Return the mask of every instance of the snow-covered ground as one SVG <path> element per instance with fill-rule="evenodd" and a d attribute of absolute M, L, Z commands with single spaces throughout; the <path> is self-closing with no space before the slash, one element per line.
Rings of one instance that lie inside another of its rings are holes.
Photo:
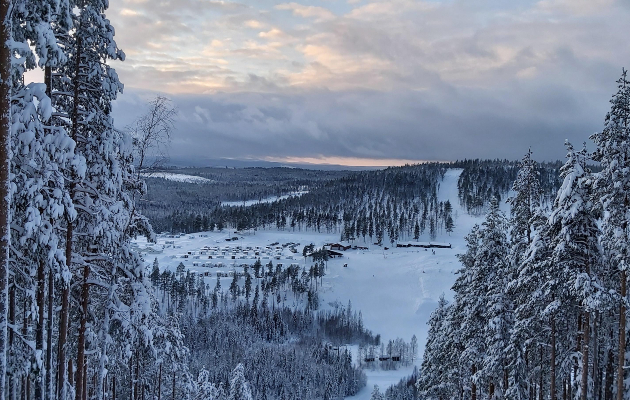
<path fill-rule="evenodd" d="M 411 248 L 393 248 L 386 251 L 381 247 L 359 240 L 354 243 L 370 250 L 347 250 L 342 258 L 330 260 L 320 293 L 321 308 L 331 307 L 330 303 L 339 302 L 345 306 L 351 300 L 353 309 L 362 312 L 364 325 L 375 333 L 380 333 L 384 342 L 400 337 L 409 342 L 414 333 L 418 338 L 419 352 L 416 365 L 420 365 L 428 328 L 427 322 L 442 293 L 450 300 L 452 296 L 450 289 L 456 277 L 455 272 L 460 268 L 456 255 L 465 251 L 464 237 L 481 218 L 468 215 L 459 206 L 457 194 L 457 181 L 461 170 L 452 169 L 447 171 L 438 194 L 440 201 L 450 200 L 453 206 L 454 232 L 439 234 L 435 241 L 452 243 L 452 249 L 433 249 Z M 157 257 L 161 268 L 174 268 L 182 261 L 189 269 L 199 272 L 210 271 L 212 277 L 206 278 L 209 284 L 214 285 L 217 271 L 228 271 L 238 269 L 231 264 L 252 263 L 256 257 L 253 253 L 256 246 L 262 248 L 273 243 L 301 243 L 297 246 L 298 254 L 292 254 L 288 248 L 272 249 L 260 254 L 264 265 L 270 260 L 276 263 L 305 265 L 301 252 L 303 247 L 311 242 L 320 247 L 325 243 L 339 241 L 339 233 L 294 232 L 289 229 L 284 231 L 270 230 L 258 231 L 255 235 L 245 236 L 234 242 L 225 242 L 226 238 L 234 236 L 233 232 L 210 232 L 183 236 L 179 238 L 160 238 L 156 247 L 160 253 L 143 253 L 148 266 Z M 411 374 L 412 367 L 395 371 L 366 371 L 369 383 L 353 400 L 369 399 L 374 384 L 378 384 L 382 391 L 402 378 Z M 199 250 L 205 246 L 218 248 L 217 255 L 226 252 L 225 258 L 208 260 L 208 254 L 200 255 Z M 206 262 L 221 262 L 225 265 L 220 268 L 204 268 L 201 264 Z M 253 248 L 248 255 L 236 250 L 236 246 Z M 428 232 L 419 241 L 429 241 Z M 147 245 L 139 240 L 138 245 L 142 250 Z M 167 241 L 175 243 L 166 248 L 162 249 Z M 188 251 L 198 253 L 182 258 Z M 231 254 L 236 254 L 236 260 L 231 260 Z"/>
<path fill-rule="evenodd" d="M 162 178 L 167 180 L 188 183 L 202 183 L 206 184 L 209 183 L 213 183 L 214 181 L 209 179 L 197 176 L 182 174 L 171 173 L 165 172 L 158 172 L 154 173 L 141 174 L 146 177 L 157 178 Z"/>
<path fill-rule="evenodd" d="M 268 197 L 258 200 L 236 201 L 227 201 L 220 204 L 223 206 L 250 206 L 255 204 L 264 203 L 269 203 L 280 200 L 295 196 L 301 196 L 309 191 L 295 191 L 297 192 L 292 192 L 288 194 L 280 196 L 272 196 Z"/>

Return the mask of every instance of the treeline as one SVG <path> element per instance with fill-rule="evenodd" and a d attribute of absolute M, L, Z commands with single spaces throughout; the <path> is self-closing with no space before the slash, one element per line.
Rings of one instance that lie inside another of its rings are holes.
<path fill-rule="evenodd" d="M 306 230 L 339 232 L 344 240 L 369 238 L 379 243 L 418 238 L 426 232 L 433 238 L 440 232 L 453 230 L 454 222 L 451 214 L 452 204 L 438 201 L 436 193 L 448 165 L 436 163 L 390 168 L 384 170 L 353 173 L 345 177 L 329 181 L 305 194 L 269 203 L 261 203 L 246 207 L 242 206 L 221 207 L 207 213 L 198 213 L 185 210 L 173 211 L 168 217 L 151 219 L 156 230 L 175 232 L 189 232 L 228 228 L 241 230 L 275 228 L 295 231 Z"/>
<path fill-rule="evenodd" d="M 596 147 L 594 152 L 575 150 L 567 142 L 568 156 L 561 172 L 562 184 L 550 209 L 545 207 L 537 167 L 529 152 L 523 160 L 510 197 L 511 218 L 504 217 L 494 198 L 484 222 L 467 236 L 467 252 L 459 256 L 463 266 L 453 287 L 454 299 L 450 304 L 442 299 L 432 316 L 418 387 L 422 399 L 457 399 L 493 398 L 502 399 L 626 399 L 630 393 L 626 384 L 627 334 L 627 268 L 630 263 L 630 252 L 628 203 L 630 194 L 630 86 L 624 69 L 617 93 L 613 96 L 603 131 L 590 136 Z M 593 172 L 587 166 L 592 161 L 600 163 L 600 172 Z"/>
<path fill-rule="evenodd" d="M 186 215 L 207 216 L 223 202 L 261 200 L 275 196 L 280 196 L 304 190 L 311 190 L 317 188 L 322 183 L 348 175 L 350 171 L 316 171 L 292 168 L 243 168 L 235 169 L 213 168 L 186 168 L 165 170 L 172 175 L 177 173 L 202 177 L 210 181 L 197 183 L 175 181 L 159 177 L 160 170 L 152 170 L 146 174 L 147 191 L 138 205 L 140 210 L 158 229 L 161 227 L 159 221 L 179 211 L 184 210 Z"/>
<path fill-rule="evenodd" d="M 470 215 L 480 215 L 487 211 L 490 200 L 494 197 L 500 202 L 507 197 L 513 183 L 516 178 L 519 167 L 518 162 L 503 160 L 484 160 L 475 159 L 459 161 L 452 164 L 452 168 L 459 168 L 463 169 L 458 181 L 458 194 L 460 203 Z M 542 201 L 546 204 L 551 202 L 561 183 L 560 174 L 561 162 L 547 163 L 537 163 L 536 168 L 540 187 L 543 193 Z"/>

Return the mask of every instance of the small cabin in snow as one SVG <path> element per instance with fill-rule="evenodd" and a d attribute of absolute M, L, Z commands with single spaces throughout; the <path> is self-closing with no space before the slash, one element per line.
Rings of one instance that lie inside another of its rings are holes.
<path fill-rule="evenodd" d="M 337 243 L 333 243 L 328 246 L 330 246 L 330 250 L 335 250 L 346 251 L 350 249 L 352 247 L 349 245 L 345 245 Z"/>

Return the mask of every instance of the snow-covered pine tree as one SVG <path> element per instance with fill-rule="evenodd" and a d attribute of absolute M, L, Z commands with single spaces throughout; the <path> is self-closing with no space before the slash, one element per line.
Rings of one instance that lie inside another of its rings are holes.
<path fill-rule="evenodd" d="M 536 163 L 532 158 L 532 152 L 530 148 L 520 163 L 520 168 L 512 188 L 515 193 L 515 195 L 507 200 L 511 207 L 510 235 L 512 243 L 512 257 L 516 258 L 525 253 L 527 247 L 531 242 L 531 230 L 530 221 L 541 200 L 541 192 Z M 512 262 L 517 265 L 521 262 L 517 259 Z"/>
<path fill-rule="evenodd" d="M 450 330 L 454 329 L 454 322 L 449 320 L 451 308 L 443 295 L 439 299 L 437 309 L 432 313 L 428 322 L 429 328 L 427 336 L 421 369 L 422 373 L 416 383 L 419 393 L 426 399 L 444 399 L 456 397 L 458 390 L 456 375 L 458 361 L 457 352 Z"/>
<path fill-rule="evenodd" d="M 505 386 L 507 374 L 506 366 L 508 358 L 505 352 L 508 345 L 510 333 L 513 323 L 513 306 L 511 297 L 506 289 L 509 283 L 509 245 L 507 237 L 508 224 L 506 218 L 499 208 L 498 200 L 494 197 L 490 202 L 490 209 L 479 233 L 479 248 L 477 252 L 476 261 L 479 265 L 478 269 L 480 273 L 479 279 L 485 279 L 487 291 L 486 295 L 487 343 L 486 354 L 479 368 L 479 375 L 488 387 L 489 396 L 496 396 L 501 397 L 507 388 Z"/>
<path fill-rule="evenodd" d="M 475 385 L 471 383 L 471 371 L 477 368 L 474 363 L 479 361 L 485 352 L 485 342 L 479 342 L 485 322 L 484 318 L 485 308 L 484 300 L 475 301 L 469 302 L 471 283 L 475 282 L 477 275 L 476 257 L 480 247 L 480 241 L 479 237 L 481 228 L 479 225 L 474 225 L 469 234 L 465 237 L 467 249 L 465 253 L 457 255 L 463 267 L 457 272 L 459 275 L 452 288 L 455 293 L 454 299 L 449 311 L 452 316 L 451 320 L 456 322 L 450 326 L 448 338 L 456 349 L 455 353 L 457 358 L 456 365 L 458 366 L 457 373 L 452 374 L 454 378 L 458 380 L 455 384 L 460 388 L 467 388 L 467 390 L 476 389 Z M 482 308 L 475 313 L 476 308 Z"/>
<path fill-rule="evenodd" d="M 488 271 L 477 261 L 480 250 L 482 246 L 481 241 L 482 227 L 474 228 L 466 238 L 467 244 L 467 253 L 458 256 L 464 266 L 453 288 L 455 292 L 454 305 L 454 312 L 465 318 L 461 321 L 459 337 L 462 350 L 459 358 L 459 362 L 468 377 L 465 381 L 471 396 L 477 396 L 477 389 L 479 381 L 478 371 L 481 363 L 486 355 L 487 347 L 486 335 L 488 302 L 486 295 L 488 291 L 488 282 L 485 275 Z"/>
<path fill-rule="evenodd" d="M 453 288 L 455 295 L 452 312 L 459 324 L 457 345 L 461 347 L 458 365 L 469 377 L 464 379 L 463 388 L 470 388 L 470 396 L 475 397 L 479 394 L 490 394 L 497 395 L 505 390 L 504 385 L 505 364 L 507 359 L 505 354 L 512 322 L 511 318 L 512 306 L 506 292 L 509 265 L 508 260 L 507 221 L 500 209 L 496 198 L 491 201 L 490 209 L 482 226 L 475 226 L 467 238 L 467 252 L 458 256 L 463 266 Z"/>
<path fill-rule="evenodd" d="M 617 375 L 616 384 L 618 400 L 622 400 L 629 391 L 624 385 L 624 374 L 627 340 L 626 313 L 627 281 L 628 269 L 630 265 L 630 107 L 630 83 L 627 78 L 627 71 L 624 69 L 618 82 L 618 89 L 610 101 L 611 107 L 605 118 L 604 128 L 601 132 L 593 134 L 591 138 L 597 147 L 593 155 L 593 159 L 600 162 L 602 169 L 595 177 L 595 190 L 603 210 L 602 233 L 601 242 L 606 253 L 606 257 L 619 274 L 619 285 L 617 290 L 619 295 L 619 322 Z"/>
<path fill-rule="evenodd" d="M 52 380 L 47 379 L 50 375 L 52 352 L 44 353 L 44 316 L 48 307 L 48 319 L 54 306 L 49 300 L 46 308 L 45 291 L 49 291 L 48 299 L 52 297 L 52 285 L 46 283 L 46 276 L 51 280 L 62 275 L 65 262 L 63 238 L 60 223 L 64 214 L 75 214 L 71 199 L 65 190 L 65 171 L 69 170 L 74 159 L 74 143 L 62 128 L 44 128 L 42 121 L 49 121 L 51 112 L 50 102 L 45 93 L 45 84 L 31 84 L 19 89 L 13 97 L 12 118 L 12 150 L 13 154 L 12 171 L 14 192 L 12 198 L 12 217 L 13 223 L 12 248 L 13 268 L 12 303 L 25 304 L 37 311 L 29 316 L 29 320 L 17 325 L 33 325 L 34 337 L 30 338 L 35 344 L 29 361 L 31 370 L 30 375 L 34 377 L 35 398 L 42 398 L 45 384 L 47 394 L 52 390 Z M 32 347 L 24 343 L 14 343 L 12 362 L 18 362 L 20 348 L 27 351 Z M 48 329 L 48 346 L 52 343 L 52 329 Z M 27 340 L 23 333 L 15 332 L 15 337 Z M 12 380 L 9 385 L 11 393 L 14 385 Z M 11 371 L 9 380 L 16 377 Z M 17 321 L 12 321 L 14 328 Z"/>
<path fill-rule="evenodd" d="M 150 335 L 142 322 L 151 308 L 151 300 L 147 290 L 148 282 L 144 274 L 142 262 L 129 245 L 130 238 L 140 233 L 152 235 L 146 219 L 134 212 L 134 195 L 145 187 L 133 171 L 133 151 L 131 138 L 114 129 L 111 114 L 111 103 L 122 89 L 116 73 L 106 62 L 110 59 L 124 59 L 124 54 L 115 45 L 113 28 L 105 17 L 107 2 L 94 0 L 72 3 L 72 32 L 64 37 L 64 47 L 68 61 L 56 70 L 53 95 L 54 104 L 77 143 L 76 152 L 85 159 L 85 169 L 75 173 L 68 189 L 79 211 L 77 217 L 68 219 L 67 255 L 71 255 L 70 272 L 81 282 L 79 321 L 71 325 L 76 337 L 76 373 L 73 379 L 76 399 L 80 399 L 88 376 L 99 376 L 94 390 L 100 395 L 107 372 L 108 354 L 114 339 L 120 340 L 119 346 L 130 348 L 128 341 L 140 341 L 145 346 Z M 66 352 L 70 349 L 66 341 L 68 316 L 70 312 L 68 282 L 62 292 L 60 339 L 59 372 L 59 398 L 68 398 L 65 370 Z M 99 368 L 84 369 L 87 349 L 94 360 L 90 364 Z M 126 354 L 127 358 L 134 356 L 131 350 Z M 118 335 L 111 335 L 112 329 L 118 331 Z M 88 301 L 91 309 L 88 313 Z"/>
<path fill-rule="evenodd" d="M 551 271 L 553 267 L 550 262 L 551 250 L 551 241 L 547 215 L 543 209 L 537 208 L 531 220 L 531 243 L 521 257 L 522 261 L 518 269 L 518 274 L 509 282 L 508 291 L 514 302 L 514 324 L 510 334 L 510 339 L 506 352 L 509 358 L 507 366 L 509 373 L 507 385 L 506 398 L 521 399 L 529 398 L 532 392 L 535 392 L 535 372 L 542 373 L 544 366 L 534 360 L 541 359 L 535 355 L 541 355 L 545 352 L 539 346 L 533 344 L 549 343 L 550 314 L 555 312 L 548 307 L 552 302 L 555 291 L 560 283 Z M 539 391 L 542 386 L 539 379 Z"/>
<path fill-rule="evenodd" d="M 370 398 L 370 400 L 384 400 L 384 396 L 383 395 L 380 391 L 380 389 L 378 385 L 374 385 Z"/>
<path fill-rule="evenodd" d="M 228 400 L 253 400 L 253 399 L 249 383 L 246 379 L 244 373 L 244 365 L 239 363 L 232 372 L 230 379 L 230 387 L 228 396 Z"/>
<path fill-rule="evenodd" d="M 532 226 L 533 218 L 541 203 L 542 194 L 537 169 L 537 162 L 532 159 L 532 152 L 530 148 L 519 164 L 519 169 L 517 177 L 512 186 L 513 196 L 506 201 L 510 204 L 510 228 L 509 232 L 510 244 L 510 268 L 507 272 L 508 282 L 513 282 L 519 276 L 523 258 L 527 252 L 532 242 Z M 510 361 L 512 370 L 520 368 L 513 364 L 519 362 L 519 349 L 511 348 L 511 356 L 516 358 Z M 511 388 L 514 384 L 524 384 L 519 380 L 508 383 Z M 531 350 L 527 348 L 522 350 L 525 357 Z"/>
<path fill-rule="evenodd" d="M 217 386 L 211 382 L 211 377 L 208 371 L 203 368 L 199 373 L 192 392 L 192 400 L 225 400 L 226 398 L 225 391 L 221 385 Z"/>
<path fill-rule="evenodd" d="M 550 260 L 549 271 L 553 274 L 548 281 L 556 284 L 548 289 L 555 296 L 551 313 L 561 315 L 567 320 L 581 319 L 582 325 L 577 332 L 572 332 L 572 336 L 580 335 L 582 358 L 580 392 L 583 400 L 594 396 L 589 390 L 593 386 L 588 384 L 590 351 L 592 341 L 590 337 L 591 327 L 591 312 L 608 311 L 613 300 L 604 288 L 607 284 L 606 280 L 610 273 L 604 269 L 598 242 L 599 232 L 597 207 L 593 207 L 592 176 L 587 167 L 589 156 L 585 147 L 580 151 L 575 151 L 567 141 L 568 159 L 562 169 L 563 184 L 558 193 L 550 219 L 553 252 Z M 560 337 L 561 343 L 570 342 L 571 338 Z"/>
<path fill-rule="evenodd" d="M 0 398 L 4 398 L 7 367 L 7 356 L 8 296 L 9 258 L 10 240 L 10 200 L 11 186 L 10 182 L 11 132 L 10 110 L 12 81 L 11 76 L 11 51 L 9 45 L 11 38 L 10 7 L 10 1 L 1 1 L 0 6 L 0 19 L 3 23 L 0 27 L 0 339 Z"/>
<path fill-rule="evenodd" d="M 32 312 L 22 312 L 21 332 L 10 332 L 10 342 L 17 340 L 11 348 L 12 353 L 9 361 L 15 365 L 23 361 L 20 369 L 26 373 L 25 380 L 33 380 L 34 398 L 52 397 L 52 374 L 54 278 L 60 276 L 64 258 L 60 234 L 60 215 L 74 212 L 70 198 L 64 190 L 66 171 L 72 167 L 74 144 L 63 129 L 54 126 L 51 119 L 52 109 L 44 84 L 23 84 L 23 73 L 38 66 L 57 65 L 65 61 L 65 57 L 57 42 L 55 34 L 63 31 L 68 6 L 67 1 L 13 1 L 12 6 L 11 24 L 6 19 L 3 26 L 11 29 L 10 51 L 14 57 L 11 71 L 12 77 L 11 108 L 12 132 L 11 144 L 13 156 L 11 166 L 13 191 L 10 211 L 12 215 L 14 233 L 12 238 L 13 278 L 11 298 L 13 327 L 16 323 L 15 302 Z M 16 396 L 17 369 L 13 368 L 6 376 L 9 380 L 8 396 Z M 46 310 L 47 327 L 44 326 Z"/>

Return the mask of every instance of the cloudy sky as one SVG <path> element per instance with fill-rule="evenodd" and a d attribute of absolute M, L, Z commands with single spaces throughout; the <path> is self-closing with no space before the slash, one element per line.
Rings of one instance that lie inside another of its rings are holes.
<path fill-rule="evenodd" d="M 126 87 L 116 104 L 115 117 L 121 127 L 141 113 L 144 102 L 159 92 L 172 99 L 179 111 L 170 154 L 175 161 L 226 158 L 361 165 L 397 164 L 409 160 L 449 160 L 478 157 L 518 159 L 530 146 L 539 160 L 564 158 L 564 138 L 579 144 L 600 128 L 622 68 L 630 66 L 630 47 L 627 40 L 630 17 L 630 0 L 456 0 L 434 1 L 400 0 L 298 0 L 287 2 L 275 0 L 111 0 L 108 15 L 116 29 L 116 40 L 127 56 L 126 61 L 114 65 Z"/>

